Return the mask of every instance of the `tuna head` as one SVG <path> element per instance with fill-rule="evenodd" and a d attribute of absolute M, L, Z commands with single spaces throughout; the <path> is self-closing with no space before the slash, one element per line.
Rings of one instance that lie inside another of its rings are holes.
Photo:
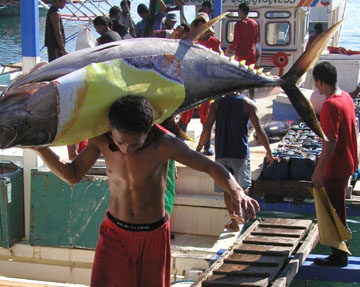
<path fill-rule="evenodd" d="M 55 89 L 52 83 L 44 83 L 38 83 L 26 85 L 13 90 L 12 92 L 0 98 L 0 149 L 16 146 L 36 146 L 51 143 L 56 135 L 57 119 L 57 106 Z"/>

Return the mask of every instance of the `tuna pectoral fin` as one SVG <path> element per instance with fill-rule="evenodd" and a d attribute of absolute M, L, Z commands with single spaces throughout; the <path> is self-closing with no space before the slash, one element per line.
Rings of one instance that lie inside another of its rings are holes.
<path fill-rule="evenodd" d="M 176 135 L 176 136 L 186 140 L 195 141 L 194 139 L 193 139 L 189 136 L 182 130 L 179 127 L 175 122 L 175 120 L 173 116 L 172 116 L 160 124 L 162 126 L 172 133 Z"/>
<path fill-rule="evenodd" d="M 293 85 L 283 85 L 282 88 L 288 96 L 292 104 L 300 116 L 307 125 L 320 137 L 325 140 L 327 140 L 326 136 L 320 126 L 313 108 L 311 104 L 308 99 L 304 96 L 297 86 Z"/>
<path fill-rule="evenodd" d="M 16 138 L 17 136 L 17 131 L 14 129 L 4 127 L 0 127 L 0 149 L 4 149 L 12 146 L 12 144 Z"/>

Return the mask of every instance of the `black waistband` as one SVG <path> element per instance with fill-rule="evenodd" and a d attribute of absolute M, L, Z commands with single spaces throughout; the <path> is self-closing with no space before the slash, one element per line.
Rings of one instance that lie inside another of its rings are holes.
<path fill-rule="evenodd" d="M 144 231 L 150 231 L 155 229 L 161 226 L 168 221 L 168 214 L 166 213 L 164 217 L 158 221 L 150 224 L 137 224 L 127 223 L 115 218 L 108 210 L 107 215 L 111 221 L 121 228 L 128 231 L 133 231 L 137 232 Z"/>

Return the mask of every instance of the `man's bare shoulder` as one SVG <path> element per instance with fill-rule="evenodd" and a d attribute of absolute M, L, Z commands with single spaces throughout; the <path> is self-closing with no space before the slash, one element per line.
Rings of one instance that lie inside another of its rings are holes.
<path fill-rule="evenodd" d="M 172 136 L 164 134 L 157 139 L 157 149 L 167 157 L 171 158 L 174 156 L 186 152 L 184 153 L 191 151 L 191 150 L 186 143 L 182 140 Z"/>
<path fill-rule="evenodd" d="M 51 13 L 50 16 L 50 20 L 51 22 L 55 22 L 60 21 L 61 17 L 59 12 L 57 11 L 55 11 Z"/>
<path fill-rule="evenodd" d="M 100 150 L 100 147 L 104 145 L 108 145 L 109 143 L 109 136 L 106 134 L 105 134 L 89 139 L 88 141 L 88 145 L 92 145 L 98 147 Z"/>

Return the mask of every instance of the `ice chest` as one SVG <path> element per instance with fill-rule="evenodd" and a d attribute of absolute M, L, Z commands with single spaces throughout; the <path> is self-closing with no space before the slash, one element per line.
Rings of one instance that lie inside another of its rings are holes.
<path fill-rule="evenodd" d="M 23 169 L 10 161 L 0 161 L 0 187 L 1 191 L 0 202 L 0 246 L 7 248 L 11 247 L 15 243 L 24 237 L 24 202 L 23 179 Z"/>
<path fill-rule="evenodd" d="M 311 156 L 307 157 L 291 157 L 289 163 L 289 179 L 294 180 L 302 180 L 311 181 L 311 177 L 313 172 L 316 165 L 316 157 L 314 156 Z"/>
<path fill-rule="evenodd" d="M 267 165 L 269 164 L 266 162 L 266 158 L 264 158 L 263 165 L 262 175 L 262 179 L 269 180 L 276 180 L 280 179 L 284 180 L 289 178 L 289 158 L 291 157 L 281 157 L 278 159 L 274 160 L 273 164 L 269 167 Z"/>

